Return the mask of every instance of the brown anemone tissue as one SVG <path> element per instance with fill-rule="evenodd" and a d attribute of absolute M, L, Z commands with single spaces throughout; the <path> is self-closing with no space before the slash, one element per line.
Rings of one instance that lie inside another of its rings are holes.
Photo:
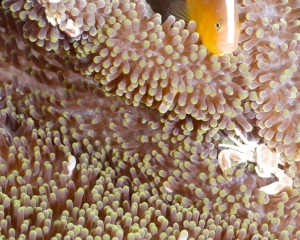
<path fill-rule="evenodd" d="M 0 10 L 0 170 L 0 239 L 7 239 L 240 239 L 300 239 L 300 188 L 299 170 L 300 124 L 299 73 L 300 1 L 252 0 L 239 1 L 239 10 L 242 23 L 239 47 L 233 54 L 219 57 L 210 54 L 200 42 L 193 21 L 184 27 L 185 23 L 170 17 L 162 24 L 160 14 L 150 14 L 142 0 L 2 0 Z M 258 189 L 272 182 L 277 178 L 262 179 L 256 175 L 253 162 L 233 166 L 230 174 L 224 177 L 217 161 L 219 143 L 228 141 L 227 136 L 234 134 L 234 127 L 240 128 L 247 137 L 265 142 L 287 159 L 283 171 L 293 179 L 293 186 L 272 197 Z"/>

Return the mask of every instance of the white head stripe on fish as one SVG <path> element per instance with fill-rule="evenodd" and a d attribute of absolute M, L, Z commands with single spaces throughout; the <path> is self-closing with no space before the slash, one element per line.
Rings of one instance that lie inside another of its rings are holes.
<path fill-rule="evenodd" d="M 234 0 L 225 0 L 226 4 L 227 20 L 227 25 L 228 31 L 227 42 L 228 44 L 232 44 L 234 43 L 234 39 L 235 23 L 236 25 L 234 18 L 235 14 L 234 9 L 235 11 L 235 4 Z"/>

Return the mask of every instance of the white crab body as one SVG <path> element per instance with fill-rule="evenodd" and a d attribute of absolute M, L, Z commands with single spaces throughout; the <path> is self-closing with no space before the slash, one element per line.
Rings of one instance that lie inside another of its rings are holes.
<path fill-rule="evenodd" d="M 260 190 L 265 192 L 270 195 L 276 194 L 280 192 L 284 187 L 288 186 L 292 186 L 293 181 L 290 177 L 285 174 L 283 170 L 278 167 L 278 164 L 284 165 L 283 161 L 281 160 L 280 155 L 270 148 L 264 144 L 258 144 L 255 142 L 247 140 L 237 128 L 235 131 L 236 135 L 241 139 L 243 143 L 239 142 L 236 138 L 229 137 L 236 145 L 225 144 L 221 144 L 218 146 L 226 148 L 219 153 L 218 158 L 219 164 L 224 174 L 226 175 L 226 170 L 231 167 L 231 161 L 235 161 L 240 163 L 248 161 L 256 163 L 255 170 L 259 177 L 266 178 L 272 177 L 273 173 L 277 177 L 279 181 L 273 183 L 267 186 L 260 188 Z"/>

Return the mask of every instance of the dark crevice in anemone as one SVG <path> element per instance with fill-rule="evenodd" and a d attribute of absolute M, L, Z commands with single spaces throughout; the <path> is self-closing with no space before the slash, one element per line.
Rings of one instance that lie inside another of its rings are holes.
<path fill-rule="evenodd" d="M 8 115 L 6 115 L 6 119 L 4 123 L 4 125 L 8 130 L 12 132 L 16 132 L 19 128 L 20 126 L 18 122 L 16 121 L 17 120 Z"/>
<path fill-rule="evenodd" d="M 75 67 L 75 69 L 81 71 L 79 70 L 83 70 L 85 69 L 89 66 L 91 61 L 92 61 L 95 56 L 98 56 L 98 53 L 94 53 L 96 54 L 89 54 L 87 57 L 79 59 L 76 64 Z"/>

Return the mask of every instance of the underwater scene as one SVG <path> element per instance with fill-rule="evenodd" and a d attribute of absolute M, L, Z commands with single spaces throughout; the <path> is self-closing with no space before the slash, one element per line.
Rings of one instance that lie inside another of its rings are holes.
<path fill-rule="evenodd" d="M 0 239 L 45 239 L 160 240 L 214 239 L 219 240 L 300 239 L 300 92 L 300 4 L 297 0 L 62 0 L 0 0 Z"/>

